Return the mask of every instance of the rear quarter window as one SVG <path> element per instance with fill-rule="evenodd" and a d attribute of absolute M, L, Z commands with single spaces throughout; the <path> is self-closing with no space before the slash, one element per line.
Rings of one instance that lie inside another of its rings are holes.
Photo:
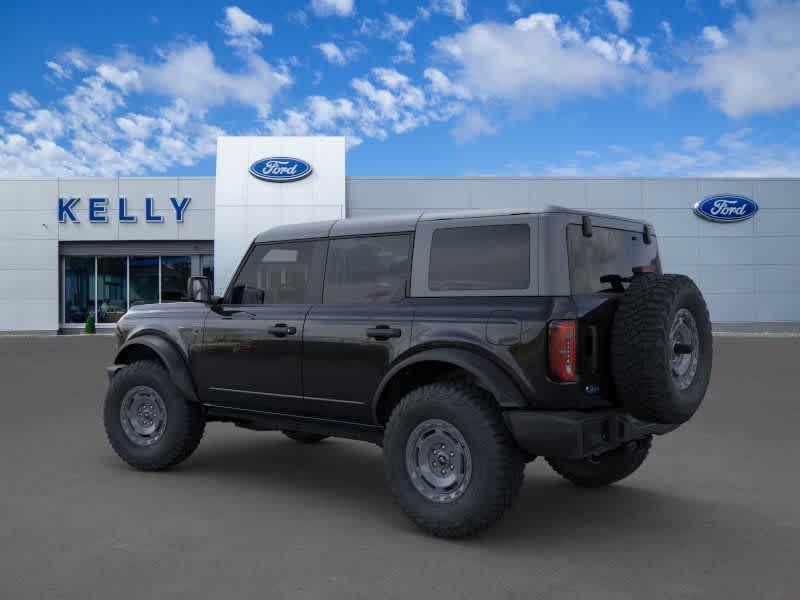
<path fill-rule="evenodd" d="M 530 228 L 527 224 L 505 224 L 443 228 L 434 230 L 431 241 L 428 286 L 431 291 L 518 290 L 527 290 L 530 286 L 531 271 Z"/>
<path fill-rule="evenodd" d="M 632 277 L 635 267 L 661 273 L 660 262 L 656 240 L 649 244 L 645 244 L 641 233 L 619 229 L 593 226 L 591 237 L 584 237 L 581 225 L 571 224 L 567 226 L 567 234 L 571 290 L 573 294 L 591 294 L 612 291 L 611 284 L 601 281 L 601 277 L 609 275 L 617 275 L 621 277 Z"/>

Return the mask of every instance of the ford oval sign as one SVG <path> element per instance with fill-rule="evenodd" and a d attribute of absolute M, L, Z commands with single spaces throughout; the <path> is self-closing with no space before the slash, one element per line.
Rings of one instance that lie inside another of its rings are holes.
<path fill-rule="evenodd" d="M 312 172 L 312 168 L 310 164 L 300 159 L 288 157 L 269 157 L 254 162 L 250 167 L 249 171 L 255 177 L 267 181 L 280 183 L 297 181 L 308 177 Z"/>
<path fill-rule="evenodd" d="M 714 195 L 698 202 L 694 205 L 694 210 L 697 215 L 710 221 L 726 223 L 743 221 L 754 216 L 758 210 L 758 206 L 756 202 L 744 196 L 724 195 Z"/>

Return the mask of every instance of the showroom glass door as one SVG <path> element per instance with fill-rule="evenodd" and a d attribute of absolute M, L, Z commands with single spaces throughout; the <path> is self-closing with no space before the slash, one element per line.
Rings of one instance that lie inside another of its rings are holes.
<path fill-rule="evenodd" d="M 97 257 L 97 314 L 96 323 L 101 324 L 116 323 L 127 311 L 127 257 Z"/>
<path fill-rule="evenodd" d="M 64 261 L 64 272 L 63 283 L 64 287 L 63 304 L 63 320 L 65 324 L 84 324 L 89 315 L 95 315 L 95 257 L 79 256 L 65 256 Z"/>
<path fill-rule="evenodd" d="M 130 307 L 144 304 L 159 303 L 159 256 L 130 256 L 129 261 Z"/>

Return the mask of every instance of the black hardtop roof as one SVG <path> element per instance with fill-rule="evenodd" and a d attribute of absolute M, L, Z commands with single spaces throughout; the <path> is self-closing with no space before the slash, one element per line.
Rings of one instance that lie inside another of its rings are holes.
<path fill-rule="evenodd" d="M 255 243 L 260 243 L 289 240 L 374 234 L 412 232 L 420 221 L 426 221 L 510 216 L 517 215 L 557 213 L 565 213 L 582 216 L 584 215 L 617 219 L 644 224 L 645 221 L 551 205 L 544 208 L 535 209 L 525 208 L 485 209 L 470 209 L 443 211 L 420 211 L 370 217 L 360 217 L 277 226 L 260 233 L 255 239 Z"/>

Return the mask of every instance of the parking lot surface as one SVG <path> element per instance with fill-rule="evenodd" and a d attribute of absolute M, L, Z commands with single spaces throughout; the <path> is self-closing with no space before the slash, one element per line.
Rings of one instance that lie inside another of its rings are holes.
<path fill-rule="evenodd" d="M 620 484 L 601 490 L 580 490 L 559 479 L 541 459 L 529 465 L 519 501 L 499 525 L 475 539 L 454 542 L 428 537 L 417 530 L 393 504 L 384 484 L 381 451 L 376 445 L 332 439 L 315 446 L 300 445 L 276 433 L 249 432 L 224 424 L 211 424 L 198 451 L 180 467 L 165 473 L 139 473 L 123 465 L 106 443 L 100 411 L 106 385 L 103 367 L 112 360 L 113 340 L 108 337 L 67 336 L 58 338 L 0 338 L 0 598 L 238 598 L 584 598 L 599 599 L 684 598 L 800 598 L 800 479 L 798 475 L 800 410 L 797 387 L 800 339 L 716 338 L 712 386 L 697 417 L 674 433 L 655 440 L 652 453 L 641 470 Z"/>

